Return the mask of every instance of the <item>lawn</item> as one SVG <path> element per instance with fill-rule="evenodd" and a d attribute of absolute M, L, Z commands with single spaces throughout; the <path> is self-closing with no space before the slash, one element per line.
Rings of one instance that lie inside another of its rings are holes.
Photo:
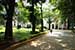
<path fill-rule="evenodd" d="M 4 26 L 0 26 L 0 40 L 2 40 L 4 36 L 5 29 Z"/>
<path fill-rule="evenodd" d="M 36 34 L 31 34 L 31 28 L 22 28 L 18 29 L 14 27 L 13 28 L 13 36 L 15 40 L 19 41 L 24 39 L 28 39 L 32 36 Z M 0 26 L 0 40 L 3 40 L 4 36 L 5 28 L 4 26 Z M 36 30 L 37 32 L 37 29 Z"/>
<path fill-rule="evenodd" d="M 32 34 L 29 32 L 31 32 L 31 28 L 29 29 L 25 28 L 21 28 L 19 29 L 13 28 L 13 35 L 16 40 L 18 40 L 29 39 Z"/>

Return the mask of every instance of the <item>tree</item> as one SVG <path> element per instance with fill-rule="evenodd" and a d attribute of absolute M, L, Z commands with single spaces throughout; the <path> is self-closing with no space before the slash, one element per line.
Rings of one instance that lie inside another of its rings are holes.
<path fill-rule="evenodd" d="M 74 19 L 75 12 L 74 8 L 75 10 L 75 4 L 74 6 L 75 2 L 74 4 L 75 1 L 73 0 L 67 0 L 69 1 L 63 0 L 50 0 L 50 3 L 56 6 L 57 7 L 55 8 L 60 10 L 61 18 L 63 19 L 60 19 L 64 22 L 65 22 L 67 18 L 68 22 L 67 20 L 68 24 L 68 27 L 66 28 L 70 29 L 70 24 L 73 23 L 75 23 L 70 20 L 73 20 L 74 22 L 75 17 Z M 73 27 L 73 26 L 72 25 L 72 27 Z"/>
<path fill-rule="evenodd" d="M 0 4 L 0 25 L 4 25 L 4 21 L 3 23 L 4 19 L 4 13 L 3 15 L 4 10 L 2 9 L 4 9 L 2 4 Z"/>
<path fill-rule="evenodd" d="M 4 35 L 5 40 L 12 40 L 13 39 L 12 30 L 12 17 L 14 13 L 15 1 L 16 0 L 1 0 L 1 3 L 4 7 L 6 11 L 6 17 L 7 15 L 6 20 L 7 20 L 6 25 L 5 36 Z"/>
<path fill-rule="evenodd" d="M 20 1 L 15 4 L 17 4 L 16 8 L 18 12 L 16 13 L 18 14 L 16 14 L 18 18 L 18 22 L 24 22 L 24 23 L 28 21 L 29 12 L 27 8 L 26 10 L 26 6 L 25 8 L 23 3 L 22 2 L 22 1 Z"/>
<path fill-rule="evenodd" d="M 43 9 L 42 11 L 43 7 L 42 9 L 42 3 L 43 3 L 47 0 L 43 0 L 41 1 L 39 0 L 38 2 L 40 3 L 41 7 L 40 6 L 41 12 L 41 32 L 45 31 L 43 29 Z"/>
<path fill-rule="evenodd" d="M 33 1 L 29 0 L 27 1 L 30 2 L 32 5 L 30 9 L 31 9 L 31 13 L 30 13 L 32 24 L 32 31 L 35 32 L 35 27 L 36 19 L 35 21 L 36 17 L 34 14 L 34 3 L 35 5 L 40 1 L 41 1 L 41 6 L 44 1 L 45 3 L 45 0 L 41 0 L 43 1 L 39 0 L 31 0 Z M 43 30 L 43 20 L 41 20 L 42 25 L 41 23 L 42 27 L 42 32 Z M 40 7 L 42 8 L 42 6 Z M 40 10 L 42 11 L 42 9 Z M 42 14 L 42 13 L 41 12 L 41 14 Z"/>
<path fill-rule="evenodd" d="M 53 16 L 56 16 L 57 14 L 56 14 L 57 12 L 55 13 L 55 10 L 53 11 L 53 9 L 55 9 L 55 7 L 49 3 L 42 3 L 42 6 L 41 6 L 41 3 L 39 4 L 39 3 L 37 3 L 37 7 L 36 8 L 39 14 L 40 14 L 39 18 L 40 18 L 41 20 L 45 18 L 47 18 L 48 19 L 49 18 L 48 24 L 49 23 L 49 29 L 50 29 L 50 23 L 51 23 L 51 19 L 50 19 L 52 17 L 52 18 L 55 18 Z M 41 25 L 42 25 L 41 30 L 42 30 L 43 24 L 42 24 L 43 22 L 41 22 Z M 40 10 L 43 10 L 43 11 L 40 11 Z M 41 9 L 39 10 L 39 9 Z M 41 15 L 41 14 L 43 14 Z M 42 13 L 41 13 L 42 12 Z"/>
<path fill-rule="evenodd" d="M 67 17 L 65 19 L 67 18 L 68 19 L 68 29 L 70 29 L 70 24 L 72 23 L 72 30 L 74 25 L 73 23 L 75 22 L 75 17 L 74 16 L 75 16 L 75 5 L 74 5 L 75 4 L 74 2 L 75 2 L 75 0 L 68 0 L 67 2 L 66 0 L 61 1 L 61 0 L 58 2 L 58 6 L 57 6 L 59 10 L 61 11 L 63 17 Z M 73 20 L 71 21 L 71 20 Z M 73 21 L 73 22 L 72 22 Z"/>
<path fill-rule="evenodd" d="M 35 4 L 34 0 L 30 1 L 32 0 L 28 1 L 29 2 L 30 2 L 32 6 L 30 8 L 30 20 L 32 24 L 32 32 L 35 32 L 35 27 L 36 19 L 35 21 L 36 17 L 34 15 L 34 2 Z"/>

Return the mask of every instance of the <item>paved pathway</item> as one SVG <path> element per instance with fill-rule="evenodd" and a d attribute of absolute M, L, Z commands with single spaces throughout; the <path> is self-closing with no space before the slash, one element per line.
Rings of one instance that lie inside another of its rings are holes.
<path fill-rule="evenodd" d="M 63 32 L 65 31 L 53 31 L 52 33 L 48 32 L 48 34 L 46 34 L 33 41 L 32 41 L 29 43 L 25 45 L 15 49 L 16 50 L 75 50 L 75 34 L 70 32 L 65 32 L 67 31 Z"/>

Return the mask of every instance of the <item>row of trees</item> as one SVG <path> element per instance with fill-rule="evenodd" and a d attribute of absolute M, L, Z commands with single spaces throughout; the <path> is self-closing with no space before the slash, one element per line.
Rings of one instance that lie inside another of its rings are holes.
<path fill-rule="evenodd" d="M 28 20 L 32 23 L 32 32 L 35 32 L 36 24 L 36 20 L 39 19 L 40 19 L 41 23 L 41 31 L 43 31 L 43 18 L 45 17 L 49 18 L 49 30 L 50 28 L 51 19 L 54 18 L 54 20 L 58 22 L 60 18 L 62 22 L 63 21 L 67 21 L 65 20 L 68 19 L 68 30 L 70 26 L 71 21 L 72 22 L 70 19 L 74 18 L 73 19 L 73 22 L 75 18 L 74 17 L 75 12 L 73 11 L 75 11 L 74 8 L 75 8 L 74 3 L 75 1 L 73 0 L 65 1 L 67 0 L 60 1 L 62 0 L 50 0 L 50 3 L 46 3 L 50 5 L 47 6 L 47 8 L 43 7 L 43 3 L 47 2 L 45 1 L 47 0 L 27 0 L 27 3 L 30 3 L 31 6 L 26 6 L 23 1 L 24 0 L 21 0 L 17 3 L 15 3 L 15 0 L 1 0 L 0 3 L 0 15 L 3 15 L 1 13 L 2 9 L 4 9 L 6 13 L 6 17 L 4 17 L 6 20 L 6 26 L 5 35 L 5 39 L 8 40 L 10 39 L 11 41 L 13 38 L 13 37 L 12 33 L 13 35 L 12 30 L 12 24 L 13 16 L 17 15 L 19 19 L 20 18 L 19 22 L 20 21 L 22 20 L 24 22 Z M 18 12 L 14 13 L 15 7 L 19 10 L 19 11 L 18 15 L 17 13 Z M 54 8 L 51 7 L 52 4 Z M 39 3 L 40 7 L 38 5 Z M 70 18 L 71 16 L 72 18 Z"/>
<path fill-rule="evenodd" d="M 12 17 L 14 13 L 15 1 L 16 0 L 1 0 L 0 3 L 0 7 L 4 7 L 4 8 L 6 12 L 6 21 L 7 19 L 6 23 L 6 27 L 5 34 L 4 38 L 8 40 L 11 39 L 9 40 L 13 39 L 12 30 Z"/>
<path fill-rule="evenodd" d="M 6 30 L 5 30 L 5 35 L 4 38 L 5 40 L 12 40 L 13 39 L 13 34 L 12 34 L 12 20 L 13 20 L 13 16 L 16 14 L 14 13 L 15 7 L 17 7 L 18 6 L 19 9 L 22 8 L 20 11 L 22 11 L 22 13 L 21 14 L 19 14 L 20 17 L 22 17 L 21 19 L 24 21 L 25 20 L 25 18 L 23 18 L 24 15 L 27 15 L 27 14 L 24 14 L 24 13 L 26 13 L 26 12 L 24 12 L 25 9 L 27 11 L 27 9 L 25 8 L 25 5 L 24 5 L 22 0 L 20 0 L 20 4 L 22 4 L 22 5 L 19 6 L 15 3 L 15 0 L 8 0 L 6 1 L 6 0 L 2 0 L 0 1 L 0 6 L 2 9 L 5 9 L 5 12 L 6 12 L 6 17 L 4 17 L 6 19 Z M 30 9 L 29 9 L 31 12 L 30 12 L 30 15 L 29 18 L 31 18 L 31 23 L 32 23 L 32 32 L 35 32 L 35 23 L 36 23 L 36 18 L 34 14 L 34 5 L 36 5 L 36 3 L 38 3 L 40 0 L 39 0 L 38 1 L 36 0 L 36 1 L 33 0 L 28 0 L 29 3 L 31 3 L 32 6 L 30 6 Z M 41 12 L 42 12 L 42 1 L 41 1 Z M 43 20 L 42 20 L 42 28 L 43 28 Z M 46 2 L 43 0 L 43 2 Z M 24 7 L 22 8 L 22 6 Z M 23 17 L 22 14 L 23 14 Z M 35 3 L 35 2 L 37 2 Z M 43 29 L 42 30 L 43 31 Z M 23 13 L 24 12 L 24 13 Z M 42 15 L 41 15 L 42 16 Z M 26 17 L 26 16 L 25 16 Z M 24 20 L 23 20 L 24 19 Z"/>
<path fill-rule="evenodd" d="M 75 4 L 74 6 L 75 2 L 74 4 L 75 0 L 67 0 L 69 1 L 65 0 L 54 0 L 54 2 L 51 0 L 51 3 L 55 5 L 57 8 L 58 10 L 59 8 L 61 16 L 63 23 L 64 21 L 65 23 L 67 18 L 68 27 L 66 28 L 70 29 L 71 25 L 73 30 L 74 29 L 75 19 Z"/>
<path fill-rule="evenodd" d="M 18 14 L 16 14 L 18 16 L 18 18 L 20 18 L 20 20 L 19 21 L 21 21 L 21 20 L 25 22 L 26 20 L 28 20 L 29 17 L 30 22 L 32 23 L 32 32 L 35 32 L 35 28 L 36 28 L 36 19 L 37 19 L 37 17 L 39 17 L 41 22 L 41 31 L 43 31 L 43 17 L 45 16 L 45 17 L 49 17 L 50 18 L 50 16 L 54 15 L 51 10 L 49 10 L 50 7 L 48 7 L 46 12 L 43 11 L 43 7 L 42 7 L 44 2 L 47 0 L 42 0 L 42 1 L 41 0 L 27 0 L 27 2 L 31 4 L 31 6 L 25 6 L 22 0 L 21 0 L 18 3 L 15 3 L 15 0 L 11 0 L 10 1 L 8 0 L 8 1 L 3 0 L 1 2 L 1 6 L 5 9 L 5 12 L 6 12 L 6 18 L 5 19 L 6 19 L 6 30 L 5 30 L 5 38 L 7 40 L 11 39 L 12 40 L 13 39 L 13 35 L 12 35 L 12 20 L 13 20 L 13 16 L 15 15 L 14 10 L 15 10 L 15 6 L 19 10 L 19 13 Z M 38 11 L 37 8 L 35 8 L 35 6 L 38 7 L 38 9 L 41 9 L 39 10 L 40 11 L 39 13 L 35 11 Z M 50 22 L 51 22 L 49 18 L 49 29 L 50 29 Z M 40 6 L 39 8 L 37 4 L 39 4 Z M 38 14 L 36 18 L 36 14 Z M 50 11 L 50 14 L 49 14 Z M 28 11 L 28 10 L 30 10 Z M 44 14 L 46 14 L 44 15 Z M 46 15 L 48 15 L 46 16 Z M 30 16 L 28 17 L 28 16 Z M 11 2 L 12 2 L 12 3 Z M 11 3 L 11 4 L 10 4 Z M 49 3 L 48 3 L 49 4 Z M 27 9 L 28 8 L 28 9 Z M 17 13 L 17 12 L 16 12 Z M 35 12 L 36 12 L 36 13 Z M 47 13 L 48 13 L 48 14 Z M 52 13 L 52 14 L 51 13 Z M 40 14 L 40 15 L 39 15 Z M 50 14 L 51 14 L 51 15 Z"/>

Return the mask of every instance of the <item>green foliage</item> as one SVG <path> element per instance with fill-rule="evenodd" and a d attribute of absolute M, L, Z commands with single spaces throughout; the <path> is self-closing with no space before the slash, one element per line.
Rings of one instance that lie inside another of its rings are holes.
<path fill-rule="evenodd" d="M 4 25 L 4 18 L 0 16 L 0 25 Z"/>
<path fill-rule="evenodd" d="M 59 0 L 49 0 L 52 5 L 57 6 L 57 4 Z"/>
<path fill-rule="evenodd" d="M 42 1 L 43 4 L 46 0 L 34 0 L 34 4 L 39 3 L 37 2 Z M 32 0 L 28 0 L 26 1 L 32 3 Z"/>
<path fill-rule="evenodd" d="M 3 8 L 1 4 L 0 7 L 0 11 L 4 9 Z"/>
<path fill-rule="evenodd" d="M 18 15 L 18 20 L 21 21 L 26 22 L 28 19 L 29 13 L 27 9 L 23 8 L 19 8 L 20 13 Z"/>
<path fill-rule="evenodd" d="M 4 9 L 3 5 L 0 4 L 0 25 L 4 25 L 4 20 L 3 15 L 4 17 L 3 11 L 4 13 L 3 9 Z"/>
<path fill-rule="evenodd" d="M 29 12 L 27 8 L 26 10 L 25 6 L 24 8 L 21 2 L 16 3 L 19 5 L 17 7 L 19 11 L 18 17 L 18 21 L 20 21 L 27 22 L 28 20 Z"/>
<path fill-rule="evenodd" d="M 71 9 L 70 5 L 71 6 L 69 1 L 71 0 L 66 1 L 68 0 L 52 0 L 49 2 L 57 8 L 54 10 L 54 13 L 57 17 L 58 15 L 58 21 L 60 18 L 62 24 L 65 20 L 66 20 L 69 15 L 70 17 L 71 11 L 70 7 Z"/>
<path fill-rule="evenodd" d="M 3 40 L 5 29 L 6 28 L 2 25 L 0 25 L 0 40 Z"/>
<path fill-rule="evenodd" d="M 75 1 L 74 0 L 70 0 L 66 1 L 67 0 L 61 0 L 63 1 L 60 0 L 58 3 L 58 9 L 61 10 L 61 11 L 64 16 L 68 16 L 75 15 L 75 14 L 71 14 L 74 13 L 75 13 L 75 4 L 74 6 L 75 2 L 74 4 Z"/>
<path fill-rule="evenodd" d="M 16 40 L 21 40 L 30 38 L 31 34 L 30 33 L 31 29 L 21 28 L 22 29 L 13 28 L 13 35 Z M 5 30 L 5 27 L 4 26 L 0 26 L 0 40 L 3 39 Z"/>
<path fill-rule="evenodd" d="M 25 30 L 27 29 L 22 29 L 22 28 L 18 30 L 17 29 L 14 33 L 14 38 L 15 36 L 16 40 L 21 40 L 30 38 L 30 34 L 31 36 L 30 31 Z"/>
<path fill-rule="evenodd" d="M 5 27 L 2 25 L 0 25 L 0 32 L 5 32 Z"/>
<path fill-rule="evenodd" d="M 75 7 L 74 3 L 75 5 L 75 0 L 67 0 L 69 1 L 65 0 L 60 0 L 57 5 L 57 7 L 61 12 L 63 21 L 64 21 L 68 18 L 71 23 L 71 19 L 73 21 L 75 21 Z"/>

